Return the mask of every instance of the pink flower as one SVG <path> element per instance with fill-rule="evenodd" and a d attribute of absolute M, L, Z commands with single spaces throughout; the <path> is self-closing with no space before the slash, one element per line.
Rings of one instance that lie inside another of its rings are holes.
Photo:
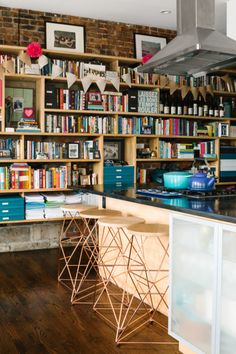
<path fill-rule="evenodd" d="M 42 49 L 40 43 L 36 42 L 34 42 L 30 43 L 27 47 L 27 53 L 29 56 L 29 57 L 33 58 L 37 58 L 41 56 L 42 54 Z"/>
<path fill-rule="evenodd" d="M 151 53 L 149 53 L 143 57 L 142 60 L 142 64 L 146 63 L 149 59 L 153 57 L 153 54 Z"/>

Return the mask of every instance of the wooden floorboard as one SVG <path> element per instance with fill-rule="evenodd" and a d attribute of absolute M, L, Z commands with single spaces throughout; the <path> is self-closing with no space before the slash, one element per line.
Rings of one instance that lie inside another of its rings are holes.
<path fill-rule="evenodd" d="M 57 250 L 38 251 L 0 254 L 0 354 L 33 354 L 37 353 L 48 354 L 163 354 L 179 354 L 178 346 L 145 345 L 137 344 L 116 346 L 114 342 L 114 330 L 110 327 L 93 312 L 91 306 L 85 305 L 79 305 L 71 306 L 69 291 L 57 283 Z M 154 327 L 143 334 L 151 339 Z"/>

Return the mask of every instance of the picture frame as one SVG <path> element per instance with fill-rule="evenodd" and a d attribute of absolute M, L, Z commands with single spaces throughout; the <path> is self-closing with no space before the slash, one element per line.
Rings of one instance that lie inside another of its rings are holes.
<path fill-rule="evenodd" d="M 87 91 L 88 99 L 88 100 L 90 103 L 97 104 L 102 102 L 102 94 L 98 91 L 89 91 L 88 93 Z"/>
<path fill-rule="evenodd" d="M 91 180 L 90 175 L 80 175 L 80 185 L 82 186 L 91 185 Z"/>
<path fill-rule="evenodd" d="M 45 22 L 45 35 L 46 49 L 50 49 L 63 51 L 70 52 L 77 52 L 84 53 L 85 49 L 85 31 L 84 26 L 80 26 L 62 23 L 52 22 Z"/>
<path fill-rule="evenodd" d="M 147 35 L 136 33 L 134 35 L 134 49 L 135 57 L 139 59 L 141 59 L 145 56 L 149 54 L 155 54 L 166 46 L 168 40 L 164 37 L 158 37 L 150 35 Z"/>
<path fill-rule="evenodd" d="M 68 147 L 67 145 L 68 151 L 68 158 L 71 159 L 78 159 L 79 157 L 79 144 L 77 143 L 68 143 Z"/>
<path fill-rule="evenodd" d="M 122 160 L 124 159 L 123 152 L 124 148 L 124 144 L 123 140 L 105 140 L 104 143 L 104 160 L 111 160 L 115 161 Z"/>

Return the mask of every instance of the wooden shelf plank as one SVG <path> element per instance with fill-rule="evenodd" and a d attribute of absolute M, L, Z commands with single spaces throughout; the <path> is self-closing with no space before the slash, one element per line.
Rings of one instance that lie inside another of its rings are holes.
<path fill-rule="evenodd" d="M 1 221 L 0 224 L 9 224 L 28 223 L 38 223 L 49 222 L 58 221 L 62 221 L 65 219 L 63 218 L 46 218 L 44 219 L 31 219 L 17 220 Z M 71 218 L 64 218 L 67 220 L 71 220 Z M 80 217 L 76 217 L 76 219 L 80 219 Z"/>
<path fill-rule="evenodd" d="M 164 118 L 179 118 L 199 120 L 214 121 L 236 121 L 236 118 L 222 117 L 224 118 L 216 117 L 197 116 L 183 115 L 178 115 L 151 113 L 129 112 L 122 112 L 104 111 L 82 110 L 71 110 L 55 109 L 51 109 L 45 108 L 44 111 L 50 113 L 69 113 L 88 114 L 109 115 L 130 116 L 148 116 Z"/>
<path fill-rule="evenodd" d="M 194 161 L 194 158 L 149 158 L 151 159 L 147 158 L 148 159 L 143 158 L 145 159 L 136 159 L 137 162 L 173 162 L 171 161 L 176 162 L 180 161 L 182 162 L 186 161 L 186 162 L 190 161 Z M 205 160 L 210 161 L 216 161 L 217 159 L 208 158 Z"/>
<path fill-rule="evenodd" d="M 99 162 L 102 160 L 100 159 L 26 159 L 24 160 L 18 160 L 18 162 L 22 162 L 27 163 L 25 162 L 34 163 L 60 163 L 65 162 L 63 163 L 72 162 L 78 162 L 82 163 L 93 162 Z"/>
<path fill-rule="evenodd" d="M 53 192 L 68 191 L 72 191 L 72 189 L 66 188 L 41 188 L 39 189 L 16 189 L 4 190 L 0 190 L 0 194 L 17 193 L 27 193 L 44 192 Z"/>

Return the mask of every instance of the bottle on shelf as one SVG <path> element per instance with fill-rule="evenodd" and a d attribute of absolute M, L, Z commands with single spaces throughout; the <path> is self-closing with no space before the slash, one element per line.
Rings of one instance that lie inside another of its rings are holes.
<path fill-rule="evenodd" d="M 223 118 L 225 115 L 225 113 L 223 101 L 223 98 L 224 97 L 220 96 L 219 111 L 219 117 Z"/>
<path fill-rule="evenodd" d="M 183 115 L 187 115 L 189 114 L 188 111 L 189 98 L 189 94 L 187 94 L 183 100 Z"/>
<path fill-rule="evenodd" d="M 201 94 L 199 94 L 198 99 L 198 116 L 203 116 L 203 99 Z"/>
<path fill-rule="evenodd" d="M 209 101 L 210 103 L 209 98 L 209 94 L 207 94 L 206 97 L 206 99 L 203 105 L 203 116 L 206 117 L 209 115 Z"/>
<path fill-rule="evenodd" d="M 170 114 L 175 115 L 176 113 L 176 108 L 177 104 L 176 100 L 177 102 L 176 98 L 176 94 L 172 94 L 171 97 L 171 101 Z"/>
<path fill-rule="evenodd" d="M 199 100 L 195 99 L 193 101 L 193 114 L 194 116 L 198 116 L 198 101 Z"/>
<path fill-rule="evenodd" d="M 159 113 L 162 114 L 164 113 L 164 95 L 162 91 L 160 94 L 160 96 L 159 109 Z"/>
<path fill-rule="evenodd" d="M 170 114 L 170 109 L 169 96 L 167 92 L 164 99 L 164 114 Z"/>
<path fill-rule="evenodd" d="M 219 103 L 217 98 L 215 96 L 214 103 L 214 117 L 219 117 Z"/>
<path fill-rule="evenodd" d="M 193 97 L 191 93 L 188 100 L 188 115 L 193 115 Z"/>
<path fill-rule="evenodd" d="M 209 113 L 208 113 L 210 117 L 213 117 L 214 115 L 214 100 L 212 96 L 210 94 L 209 97 Z"/>
<path fill-rule="evenodd" d="M 177 102 L 177 115 L 182 115 L 183 113 L 183 103 L 181 93 L 181 91 L 178 91 Z"/>

